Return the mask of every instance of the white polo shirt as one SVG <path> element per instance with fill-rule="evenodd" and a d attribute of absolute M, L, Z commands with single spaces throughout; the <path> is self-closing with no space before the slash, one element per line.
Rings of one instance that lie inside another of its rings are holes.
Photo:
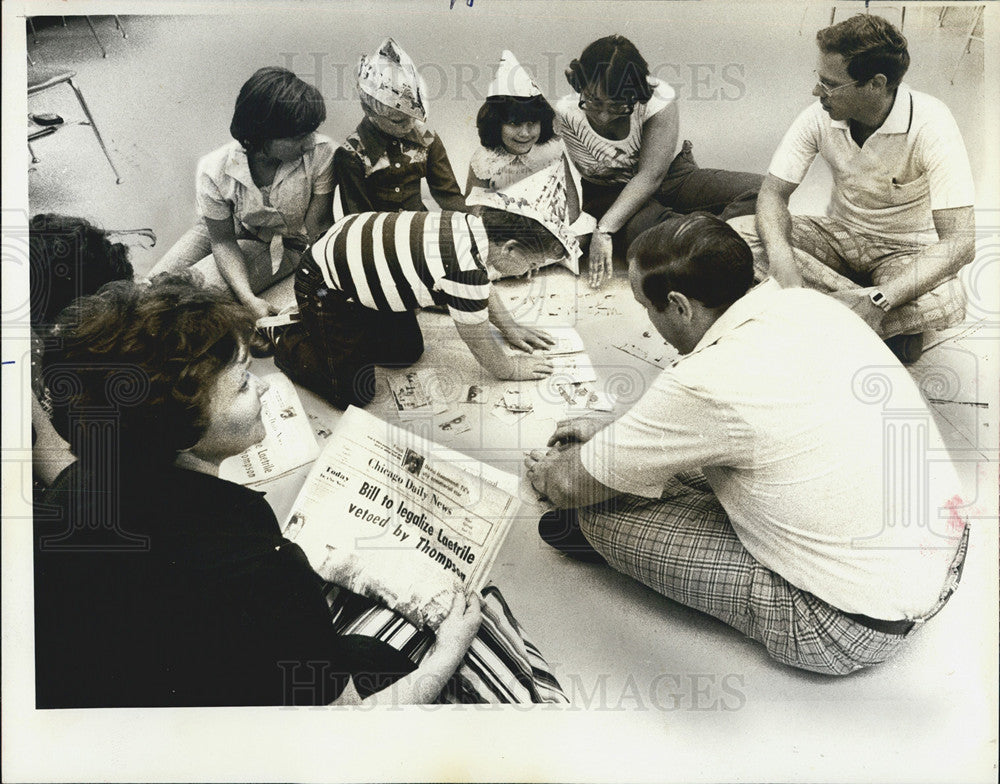
<path fill-rule="evenodd" d="M 754 557 L 794 585 L 845 611 L 887 620 L 918 617 L 930 611 L 939 597 L 963 527 L 960 486 L 933 418 L 910 375 L 865 323 L 834 299 L 804 288 L 784 289 L 768 280 L 737 301 L 714 323 L 693 351 L 657 378 L 634 407 L 583 445 L 581 459 L 587 472 L 613 490 L 657 499 L 675 473 L 701 468 L 744 546 Z"/>
<path fill-rule="evenodd" d="M 817 101 L 802 112 L 789 128 L 773 156 L 768 172 L 796 185 L 801 182 L 818 152 L 833 170 L 834 187 L 827 214 L 867 233 L 899 235 L 921 242 L 936 242 L 937 236 L 930 211 L 974 205 L 974 186 L 969 161 L 960 131 L 949 109 L 939 100 L 900 83 L 892 109 L 881 127 L 860 148 L 851 136 L 849 122 L 832 120 Z"/>

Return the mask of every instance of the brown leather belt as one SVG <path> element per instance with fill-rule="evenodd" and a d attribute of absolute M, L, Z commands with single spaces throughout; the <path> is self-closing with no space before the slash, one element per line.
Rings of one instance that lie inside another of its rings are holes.
<path fill-rule="evenodd" d="M 907 634 L 914 627 L 914 622 L 907 620 L 888 621 L 869 617 L 864 615 L 845 613 L 845 616 L 865 627 L 882 633 L 902 636 Z"/>

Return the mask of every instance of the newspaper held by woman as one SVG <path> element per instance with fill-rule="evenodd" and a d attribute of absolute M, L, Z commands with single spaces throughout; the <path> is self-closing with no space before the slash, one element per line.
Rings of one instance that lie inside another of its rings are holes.
<path fill-rule="evenodd" d="M 435 629 L 446 614 L 456 591 L 478 591 L 485 585 L 490 568 L 519 507 L 517 477 L 383 421 L 359 408 L 349 407 L 310 472 L 283 527 L 284 535 L 299 545 L 320 577 L 362 595 L 380 600 L 419 627 Z"/>

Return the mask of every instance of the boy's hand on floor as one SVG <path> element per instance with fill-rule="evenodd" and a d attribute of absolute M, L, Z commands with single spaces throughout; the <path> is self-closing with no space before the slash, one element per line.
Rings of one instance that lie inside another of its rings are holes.
<path fill-rule="evenodd" d="M 501 376 L 502 380 L 537 380 L 550 375 L 553 371 L 553 367 L 550 361 L 543 358 L 531 356 L 519 356 L 510 358 L 509 369 L 507 373 Z"/>
<path fill-rule="evenodd" d="M 520 350 L 531 353 L 536 349 L 545 349 L 553 345 L 555 341 L 548 333 L 543 330 L 518 325 L 514 325 L 504 332 L 504 337 L 509 344 Z"/>
<path fill-rule="evenodd" d="M 268 316 L 277 314 L 277 308 L 265 300 L 259 297 L 254 297 L 244 303 L 250 310 L 255 320 Z"/>

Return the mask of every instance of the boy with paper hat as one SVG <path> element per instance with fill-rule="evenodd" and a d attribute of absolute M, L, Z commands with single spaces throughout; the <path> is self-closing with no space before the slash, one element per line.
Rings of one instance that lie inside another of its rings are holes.
<path fill-rule="evenodd" d="M 488 87 L 487 99 L 478 114 L 477 124 L 481 146 L 472 156 L 467 182 L 467 202 L 472 208 L 490 207 L 520 214 L 537 221 L 558 238 L 566 252 L 560 261 L 574 273 L 578 273 L 579 245 L 570 225 L 579 216 L 579 202 L 568 159 L 560 139 L 555 136 L 553 128 L 554 111 L 543 96 L 539 87 L 510 51 L 504 49 L 495 78 Z"/>
<path fill-rule="evenodd" d="M 365 117 L 334 155 L 334 173 L 340 188 L 341 205 L 345 214 L 373 211 L 427 210 L 421 198 L 420 181 L 426 179 L 432 195 L 443 210 L 466 210 L 465 202 L 440 137 L 425 126 L 428 110 L 425 85 L 412 59 L 389 37 L 372 56 L 361 56 L 357 72 L 359 94 Z"/>

